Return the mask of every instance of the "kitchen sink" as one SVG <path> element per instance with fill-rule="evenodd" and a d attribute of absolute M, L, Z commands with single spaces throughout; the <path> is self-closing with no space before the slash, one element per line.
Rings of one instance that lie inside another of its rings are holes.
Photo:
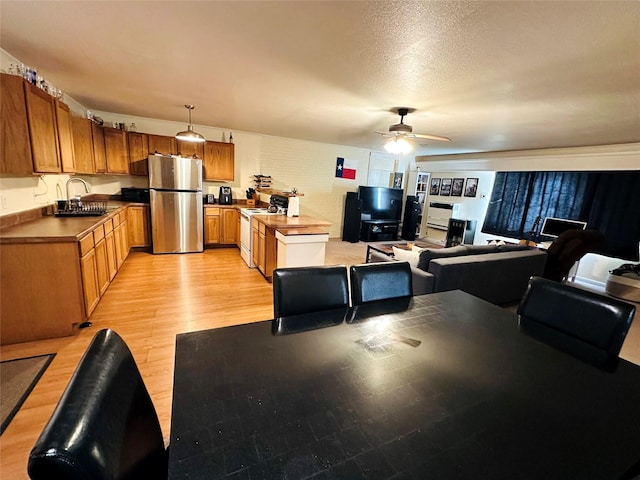
<path fill-rule="evenodd" d="M 64 210 L 56 212 L 54 216 L 61 217 L 92 217 L 101 216 L 107 213 L 107 210 L 103 209 L 104 210 Z"/>
<path fill-rule="evenodd" d="M 114 205 L 107 205 L 107 203 L 103 201 L 92 201 L 81 204 L 81 206 L 71 206 L 73 207 L 59 210 L 55 213 L 55 216 L 60 217 L 98 217 L 114 211 L 121 207 Z"/>

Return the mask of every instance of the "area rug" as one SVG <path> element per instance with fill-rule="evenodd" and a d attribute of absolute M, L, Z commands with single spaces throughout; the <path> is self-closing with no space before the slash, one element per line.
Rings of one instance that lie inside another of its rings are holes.
<path fill-rule="evenodd" d="M 37 356 L 17 359 L 0 362 L 0 435 L 2 434 L 22 405 L 55 356 L 55 353 Z"/>

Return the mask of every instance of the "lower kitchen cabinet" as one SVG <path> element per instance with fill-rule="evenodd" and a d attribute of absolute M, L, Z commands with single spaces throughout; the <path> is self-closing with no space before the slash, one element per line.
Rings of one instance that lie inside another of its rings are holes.
<path fill-rule="evenodd" d="M 117 268 L 120 269 L 129 252 L 129 246 L 127 222 L 126 209 L 114 217 L 114 222 L 118 221 L 117 225 L 114 223 L 114 234 Z"/>
<path fill-rule="evenodd" d="M 267 266 L 267 257 L 266 226 L 262 223 L 254 219 L 252 221 L 255 228 L 252 228 L 252 241 L 253 249 L 252 253 L 253 257 L 253 261 L 262 274 L 266 276 Z"/>
<path fill-rule="evenodd" d="M 221 223 L 222 227 L 220 233 L 220 244 L 237 244 L 238 239 L 239 211 L 234 208 L 224 208 L 221 213 L 222 221 Z"/>
<path fill-rule="evenodd" d="M 204 208 L 204 245 L 237 245 L 239 236 L 239 211 L 235 208 L 225 208 L 206 206 Z"/>
<path fill-rule="evenodd" d="M 105 233 L 105 240 L 107 260 L 107 269 L 109 277 L 109 281 L 114 279 L 118 269 L 116 251 L 115 241 L 115 237 L 113 229 L 113 222 L 110 218 L 104 225 Z"/>
<path fill-rule="evenodd" d="M 129 243 L 130 247 L 147 247 L 151 246 L 149 224 L 149 206 L 129 206 L 127 214 L 127 222 L 129 237 Z"/>
<path fill-rule="evenodd" d="M 110 283 L 111 279 L 108 264 L 107 243 L 104 237 L 100 241 L 95 244 L 96 270 L 98 286 L 100 297 L 104 294 Z"/>
<path fill-rule="evenodd" d="M 80 241 L 80 249 L 82 256 L 80 259 L 80 268 L 82 272 L 82 289 L 84 293 L 84 305 L 87 318 L 93 313 L 100 300 L 100 289 L 98 286 L 98 268 L 96 264 L 96 251 L 93 242 L 93 234 L 91 233 Z M 83 248 L 83 243 L 90 243 L 90 247 L 87 252 L 82 252 Z"/>
<path fill-rule="evenodd" d="M 127 208 L 122 208 L 103 220 L 77 241 L 63 241 L 12 243 L 0 244 L 0 281 L 2 285 L 0 292 L 0 344 L 4 345 L 72 335 L 79 325 L 88 319 L 128 255 L 129 247 L 127 220 Z"/>
<path fill-rule="evenodd" d="M 216 245 L 220 243 L 220 213 L 219 215 L 220 208 L 216 207 L 204 207 L 204 245 Z"/>

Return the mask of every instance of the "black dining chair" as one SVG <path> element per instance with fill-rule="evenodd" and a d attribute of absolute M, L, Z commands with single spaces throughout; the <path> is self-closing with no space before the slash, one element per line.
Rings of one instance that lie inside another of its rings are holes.
<path fill-rule="evenodd" d="M 112 330 L 104 329 L 97 333 L 78 365 L 53 413 L 29 455 L 28 464 L 28 474 L 32 480 L 54 479 L 77 480 L 130 480 L 143 478 L 154 479 L 167 479 L 167 456 L 158 417 L 130 350 L 120 336 Z"/>
<path fill-rule="evenodd" d="M 352 306 L 357 306 L 376 301 L 409 297 L 412 297 L 412 274 L 409 262 L 394 261 L 390 262 L 369 263 L 350 266 L 351 292 Z"/>
<path fill-rule="evenodd" d="M 301 325 L 306 324 L 315 328 L 337 324 L 342 322 L 349 308 L 349 296 L 348 275 L 346 266 L 342 265 L 332 266 L 288 267 L 275 269 L 273 273 L 274 333 L 281 334 L 293 331 L 291 327 L 295 324 Z"/>
<path fill-rule="evenodd" d="M 532 277 L 517 310 L 521 328 L 532 336 L 587 362 L 608 370 L 614 369 L 617 364 L 619 353 L 635 313 L 635 306 L 623 301 L 565 284 L 538 277 Z"/>

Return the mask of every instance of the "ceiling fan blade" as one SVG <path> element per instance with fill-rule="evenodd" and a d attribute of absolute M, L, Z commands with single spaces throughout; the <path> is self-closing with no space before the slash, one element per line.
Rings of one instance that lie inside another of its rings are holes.
<path fill-rule="evenodd" d="M 381 132 L 377 131 L 373 133 L 375 133 L 384 136 L 396 136 L 396 134 L 392 132 Z"/>
<path fill-rule="evenodd" d="M 409 134 L 416 138 L 421 138 L 434 140 L 451 142 L 450 141 L 452 140 L 450 138 L 441 136 L 431 135 L 426 134 L 412 133 L 414 134 Z"/>

